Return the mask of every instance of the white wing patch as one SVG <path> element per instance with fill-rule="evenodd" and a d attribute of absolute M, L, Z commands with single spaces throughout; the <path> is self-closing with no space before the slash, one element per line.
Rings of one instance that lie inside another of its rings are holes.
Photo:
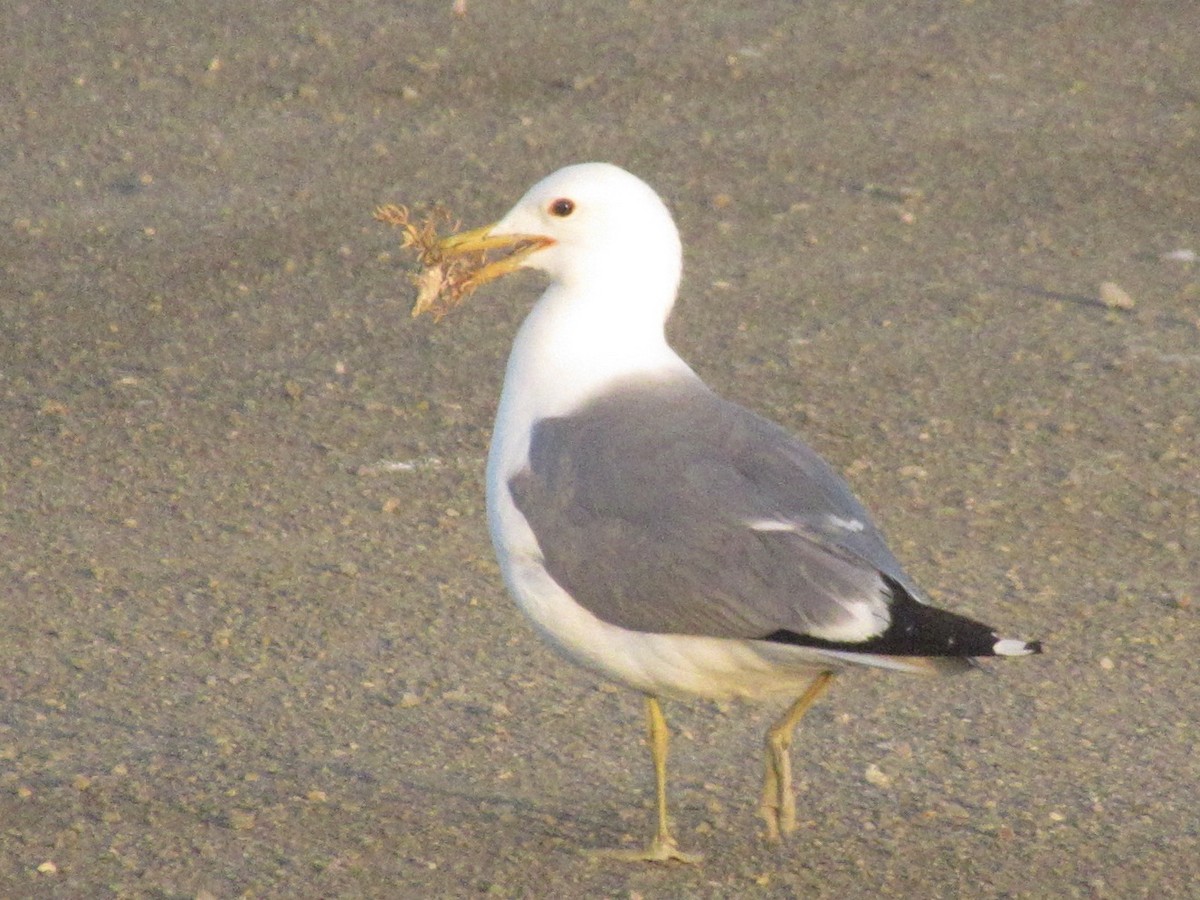
<path fill-rule="evenodd" d="M 875 592 L 866 598 L 856 597 L 851 599 L 835 598 L 844 614 L 837 623 L 807 628 L 806 633 L 816 638 L 836 642 L 854 643 L 867 641 L 884 633 L 892 623 L 887 593 L 881 580 Z M 794 522 L 778 519 L 755 519 L 744 522 L 753 531 L 772 533 L 789 532 L 796 533 L 806 529 Z M 832 515 L 827 515 L 825 521 L 839 530 L 855 533 L 865 529 L 865 523 L 857 519 L 847 519 Z"/>
<path fill-rule="evenodd" d="M 795 532 L 799 530 L 794 522 L 776 519 L 757 519 L 746 521 L 746 525 L 753 530 L 763 532 Z M 865 531 L 866 525 L 863 521 L 856 519 L 848 519 L 828 514 L 825 518 L 825 522 L 834 529 L 854 533 Z"/>
<path fill-rule="evenodd" d="M 745 523 L 752 530 L 763 532 L 793 532 L 797 531 L 795 524 L 787 521 L 768 519 L 761 519 L 757 520 L 750 520 Z"/>
<path fill-rule="evenodd" d="M 853 643 L 867 641 L 884 633 L 891 624 L 891 618 L 887 604 L 881 594 L 866 600 L 841 601 L 845 618 L 833 625 L 809 628 L 808 633 L 813 637 L 827 641 Z"/>
<path fill-rule="evenodd" d="M 865 528 L 865 523 L 857 519 L 846 519 L 833 515 L 828 515 L 825 520 L 831 525 L 839 529 L 854 533 L 862 532 Z"/>

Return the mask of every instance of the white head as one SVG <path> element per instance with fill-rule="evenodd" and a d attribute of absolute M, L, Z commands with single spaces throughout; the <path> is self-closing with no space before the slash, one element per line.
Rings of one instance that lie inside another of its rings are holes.
<path fill-rule="evenodd" d="M 663 326 L 673 305 L 680 278 L 682 251 L 677 229 L 664 203 L 647 184 L 619 167 L 602 163 L 588 163 L 562 168 L 534 185 L 497 224 L 448 239 L 445 243 L 455 252 L 516 246 L 516 250 L 475 277 L 482 282 L 520 267 L 544 271 L 552 282 L 522 324 L 510 355 L 488 462 L 488 508 L 494 536 L 504 566 L 511 546 L 510 528 L 524 536 L 529 528 L 508 499 L 508 479 L 528 463 L 531 430 L 538 420 L 569 414 L 612 383 L 632 377 L 695 376 L 666 342 Z M 537 551 L 536 541 L 529 535 L 530 547 L 516 547 L 514 552 Z"/>
<path fill-rule="evenodd" d="M 607 163 L 584 163 L 560 169 L 534 185 L 502 219 L 488 230 L 489 236 L 536 235 L 553 242 L 526 255 L 520 265 L 546 272 L 554 282 L 565 286 L 588 285 L 604 289 L 612 296 L 631 291 L 638 294 L 642 302 L 652 301 L 665 304 L 660 313 L 664 321 L 672 305 L 681 274 L 682 254 L 679 233 L 665 204 L 645 182 L 621 168 Z"/>
<path fill-rule="evenodd" d="M 681 241 L 669 211 L 653 189 L 631 174 L 611 164 L 587 163 L 564 168 L 539 181 L 494 225 L 450 236 L 440 242 L 442 257 L 507 250 L 506 256 L 473 272 L 472 287 L 522 267 L 546 272 L 552 282 L 521 325 L 510 354 L 491 457 L 503 460 L 505 469 L 524 460 L 532 421 L 566 413 L 613 381 L 637 375 L 694 374 L 665 341 L 664 325 L 674 303 L 681 272 Z"/>

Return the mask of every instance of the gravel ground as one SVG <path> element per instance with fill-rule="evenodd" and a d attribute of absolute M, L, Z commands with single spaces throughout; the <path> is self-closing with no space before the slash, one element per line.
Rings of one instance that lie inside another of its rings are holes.
<path fill-rule="evenodd" d="M 1197 636 L 1200 534 L 1200 8 L 1188 2 L 844 3 L 470 0 L 465 20 L 439 2 L 64 2 L 11 4 L 0 37 L 0 154 L 0 579 L 0 895 L 7 897 L 1193 897 L 1200 874 Z M 851 673 L 807 719 L 794 749 L 802 828 L 782 849 L 763 844 L 756 812 L 761 733 L 777 708 L 674 703 L 671 797 L 680 842 L 706 855 L 699 868 L 591 861 L 578 849 L 643 840 L 654 801 L 638 697 L 592 681 L 544 648 L 503 593 L 483 524 L 482 469 L 507 346 L 540 285 L 529 275 L 488 287 L 440 324 L 411 321 L 394 233 L 370 219 L 376 203 L 443 200 L 471 226 L 493 220 L 542 174 L 589 158 L 618 162 L 654 184 L 676 212 L 686 246 L 685 280 L 671 339 L 714 387 L 801 432 L 847 474 L 935 601 L 1047 644 L 1047 655 L 941 681 Z"/>

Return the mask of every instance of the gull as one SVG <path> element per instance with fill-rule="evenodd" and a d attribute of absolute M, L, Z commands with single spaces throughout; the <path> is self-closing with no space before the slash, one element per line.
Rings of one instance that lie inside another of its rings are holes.
<path fill-rule="evenodd" d="M 759 809 L 772 842 L 796 829 L 796 809 L 791 784 L 790 742 L 801 718 L 843 668 L 863 666 L 914 673 L 947 673 L 972 668 L 974 657 L 1031 655 L 1041 652 L 1040 642 L 999 637 L 991 627 L 927 604 L 846 482 L 816 452 L 778 425 L 716 394 L 668 344 L 664 332 L 682 274 L 680 234 L 663 200 L 641 179 L 610 163 L 587 163 L 564 168 L 537 182 L 497 224 L 444 238 L 439 248 L 447 257 L 496 249 L 512 251 L 473 276 L 476 285 L 522 267 L 542 271 L 550 283 L 519 329 L 509 357 L 487 463 L 487 512 L 491 536 L 507 589 L 543 637 L 568 660 L 644 694 L 656 788 L 656 831 L 646 849 L 606 851 L 637 860 L 696 862 L 700 857 L 681 850 L 669 827 L 666 784 L 668 731 L 659 698 L 796 698 L 766 734 L 765 773 Z"/>

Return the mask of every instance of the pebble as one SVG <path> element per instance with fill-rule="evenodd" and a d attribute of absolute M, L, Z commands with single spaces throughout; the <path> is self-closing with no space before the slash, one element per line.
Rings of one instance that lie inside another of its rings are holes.
<path fill-rule="evenodd" d="M 876 765 L 872 763 L 866 767 L 864 774 L 865 779 L 871 784 L 877 787 L 884 788 L 890 787 L 893 780 Z"/>
<path fill-rule="evenodd" d="M 1114 309 L 1133 309 L 1136 304 L 1132 297 L 1122 288 L 1114 282 L 1105 282 L 1100 285 L 1099 296 L 1100 302 L 1106 307 Z"/>
<path fill-rule="evenodd" d="M 255 815 L 249 812 L 236 810 L 229 813 L 229 824 L 232 829 L 241 831 L 254 829 L 256 822 Z"/>

